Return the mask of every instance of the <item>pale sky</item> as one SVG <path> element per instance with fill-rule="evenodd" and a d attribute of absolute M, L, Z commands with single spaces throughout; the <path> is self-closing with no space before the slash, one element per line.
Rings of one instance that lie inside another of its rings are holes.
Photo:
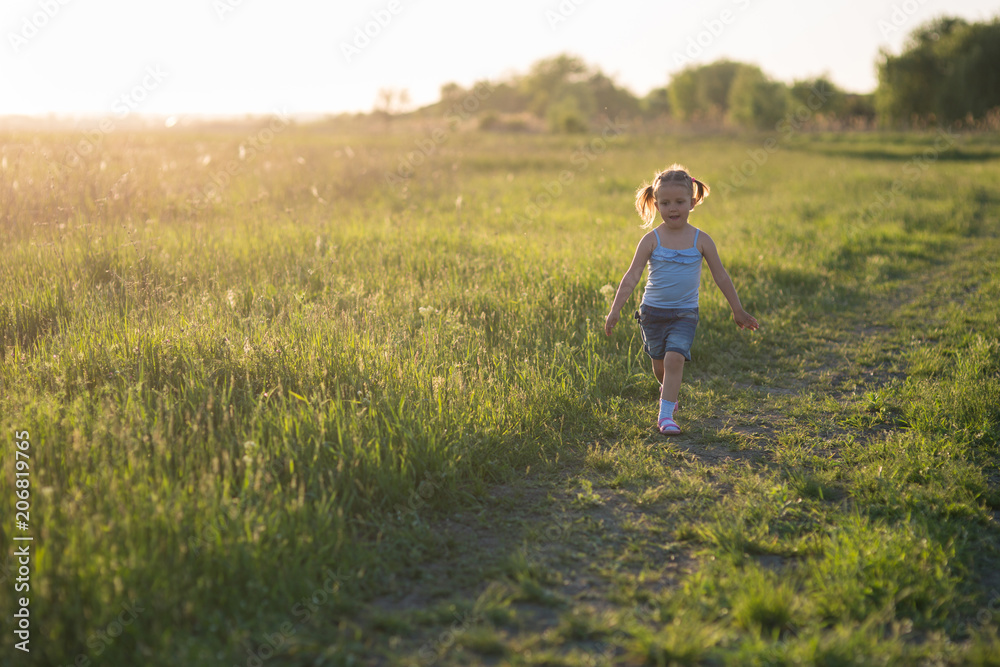
<path fill-rule="evenodd" d="M 313 0 L 4 0 L 0 13 L 0 114 L 157 114 L 328 113 L 371 110 L 379 88 L 407 89 L 416 106 L 437 101 L 441 84 L 453 81 L 466 87 L 483 78 L 495 81 L 512 73 L 523 73 L 537 60 L 565 52 L 577 55 L 641 96 L 668 83 L 670 75 L 689 63 L 704 64 L 724 57 L 757 64 L 769 75 L 784 82 L 825 74 L 848 92 L 871 92 L 876 85 L 875 62 L 880 46 L 898 54 L 908 33 L 923 22 L 944 15 L 987 21 L 1000 14 L 1000 0 L 845 0 L 837 3 L 812 0 L 689 0 L 685 2 L 642 0 L 507 0 L 503 3 L 450 0 L 369 0 L 324 2 Z"/>

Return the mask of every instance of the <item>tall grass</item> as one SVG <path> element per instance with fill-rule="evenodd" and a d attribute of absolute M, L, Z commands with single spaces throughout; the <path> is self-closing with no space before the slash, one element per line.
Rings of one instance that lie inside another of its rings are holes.
<path fill-rule="evenodd" d="M 239 160 L 239 146 L 255 129 L 106 136 L 95 153 L 70 166 L 61 158 L 79 138 L 72 135 L 6 135 L 0 195 L 4 232 L 0 270 L 0 419 L 4 433 L 27 429 L 32 441 L 32 607 L 38 664 L 67 664 L 82 654 L 117 664 L 214 664 L 246 660 L 246 649 L 290 622 L 301 652 L 343 628 L 394 573 L 411 574 L 415 553 L 434 549 L 434 534 L 412 518 L 480 499 L 489 485 L 586 457 L 593 439 L 615 439 L 635 428 L 631 403 L 648 402 L 650 380 L 635 332 L 624 322 L 609 340 L 600 332 L 609 302 L 601 288 L 621 276 L 640 233 L 630 194 L 654 170 L 679 158 L 709 184 L 726 180 L 754 142 L 624 135 L 596 151 L 586 138 L 452 134 L 400 187 L 384 180 L 415 146 L 413 135 L 346 136 L 320 126 L 286 129 L 252 159 Z M 996 550 L 996 468 L 1000 397 L 996 254 L 995 162 L 939 160 L 885 216 L 860 216 L 866 198 L 899 178 L 900 161 L 831 157 L 819 139 L 803 139 L 761 167 L 745 187 L 711 197 L 692 219 L 714 237 L 746 305 L 762 322 L 761 336 L 737 336 L 723 298 L 706 277 L 696 357 L 685 383 L 695 416 L 729 404 L 733 387 L 787 386 L 844 370 L 836 349 L 860 349 L 866 311 L 892 310 L 907 376 L 828 409 L 867 433 L 884 426 L 888 436 L 841 441 L 838 460 L 816 465 L 800 434 L 776 439 L 786 467 L 766 471 L 737 498 L 685 482 L 684 491 L 713 504 L 710 513 L 689 515 L 686 537 L 724 557 L 664 605 L 703 609 L 704 626 L 637 632 L 635 649 L 654 663 L 669 654 L 691 661 L 734 643 L 729 634 L 785 642 L 790 654 L 816 656 L 853 643 L 876 642 L 885 615 L 964 638 L 953 619 L 987 602 L 975 589 L 977 548 Z M 754 568 L 746 553 L 808 559 L 788 584 Z M 147 610 L 95 656 L 93 637 L 132 601 Z M 919 276 L 946 271 L 958 256 L 992 268 L 921 286 Z M 4 447 L 0 509 L 13 517 L 12 453 Z M 855 506 L 830 510 L 824 490 L 847 488 Z M 11 654 L 13 601 L 5 595 L 3 652 Z M 906 308 L 940 318 L 929 330 L 908 322 Z M 553 197 L 545 187 L 568 170 L 574 181 Z M 230 159 L 236 173 L 224 187 L 211 186 Z M 619 484 L 654 476 L 645 461 Z M 855 626 L 863 639 L 834 639 Z"/>

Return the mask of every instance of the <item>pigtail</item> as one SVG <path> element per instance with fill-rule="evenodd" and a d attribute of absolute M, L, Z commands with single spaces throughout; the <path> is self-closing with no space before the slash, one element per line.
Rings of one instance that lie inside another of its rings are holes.
<path fill-rule="evenodd" d="M 710 193 L 710 189 L 708 185 L 701 181 L 692 177 L 691 177 L 693 193 L 692 196 L 693 203 L 695 206 L 701 203 Z"/>
<path fill-rule="evenodd" d="M 635 203 L 635 207 L 638 213 L 645 223 L 642 227 L 650 227 L 654 222 L 656 213 L 655 200 L 655 193 L 653 184 L 648 184 L 639 188 L 636 193 Z"/>

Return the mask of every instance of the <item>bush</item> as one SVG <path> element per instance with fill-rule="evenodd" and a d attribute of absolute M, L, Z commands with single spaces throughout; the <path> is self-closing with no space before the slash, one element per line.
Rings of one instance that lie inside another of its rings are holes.
<path fill-rule="evenodd" d="M 760 129 L 774 128 L 785 115 L 788 104 L 788 92 L 786 86 L 782 83 L 769 80 L 759 69 L 748 67 L 740 71 L 735 78 L 730 89 L 728 119 L 735 124 L 746 127 L 752 127 Z"/>
<path fill-rule="evenodd" d="M 568 96 L 549 106 L 547 116 L 549 129 L 554 132 L 577 133 L 585 132 L 588 128 L 587 119 L 575 97 Z"/>

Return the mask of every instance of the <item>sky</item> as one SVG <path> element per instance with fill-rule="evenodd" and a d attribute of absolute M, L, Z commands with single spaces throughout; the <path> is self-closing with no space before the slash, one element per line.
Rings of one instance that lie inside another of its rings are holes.
<path fill-rule="evenodd" d="M 877 84 L 875 64 L 880 48 L 899 54 L 910 31 L 928 20 L 947 14 L 981 22 L 1000 15 L 1000 0 L 842 0 L 707 0 L 682 2 L 642 0 L 508 0 L 501 2 L 438 0 L 4 0 L 0 18 L 0 115 L 257 114 L 323 114 L 372 110 L 380 88 L 405 89 L 416 107 L 437 101 L 442 83 L 455 82 L 469 88 L 476 80 L 497 80 L 527 71 L 535 61 L 565 52 L 578 56 L 639 96 L 668 83 L 671 75 L 686 66 L 727 58 L 757 64 L 771 77 L 785 82 L 822 75 L 850 92 L 872 92 Z"/>

